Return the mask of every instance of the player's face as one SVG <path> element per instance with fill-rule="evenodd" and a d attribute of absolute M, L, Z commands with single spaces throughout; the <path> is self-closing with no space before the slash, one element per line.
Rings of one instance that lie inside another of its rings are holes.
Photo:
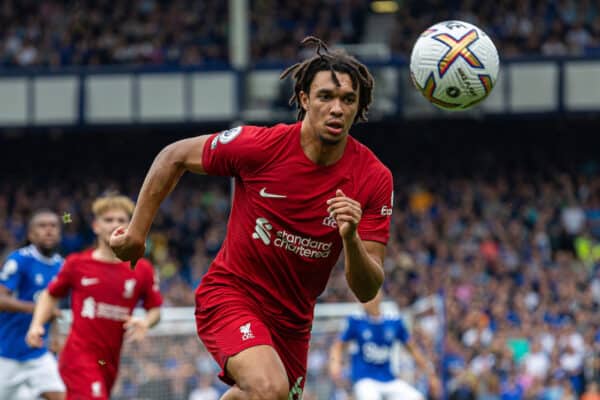
<path fill-rule="evenodd" d="M 352 79 L 348 73 L 334 72 L 341 86 L 336 85 L 332 78 L 331 71 L 319 71 L 314 77 L 310 87 L 310 93 L 300 92 L 301 104 L 306 111 L 307 121 L 322 141 L 333 145 L 346 137 L 355 119 L 358 109 L 359 95 L 358 88 L 353 88 Z"/>
<path fill-rule="evenodd" d="M 28 234 L 28 237 L 31 243 L 44 253 L 53 251 L 58 245 L 61 239 L 61 233 L 59 219 L 57 215 L 52 213 L 42 213 L 35 216 L 31 222 Z"/>
<path fill-rule="evenodd" d="M 119 209 L 110 209 L 96 217 L 93 223 L 93 228 L 94 232 L 98 237 L 98 239 L 108 245 L 110 237 L 113 231 L 120 226 L 126 225 L 130 222 L 129 214 L 123 210 Z"/>

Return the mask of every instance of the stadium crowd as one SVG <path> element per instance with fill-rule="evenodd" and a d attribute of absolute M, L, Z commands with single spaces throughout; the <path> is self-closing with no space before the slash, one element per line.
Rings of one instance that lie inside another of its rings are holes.
<path fill-rule="evenodd" d="M 396 173 L 396 196 L 391 239 L 385 264 L 387 272 L 386 290 L 390 299 L 409 312 L 413 332 L 446 379 L 448 395 L 455 399 L 575 399 L 600 379 L 600 326 L 599 321 L 600 287 L 600 182 L 597 164 L 585 164 L 579 171 L 535 173 L 521 167 L 500 170 L 492 176 L 454 177 L 433 174 L 417 175 Z M 148 244 L 148 255 L 159 271 L 166 306 L 194 306 L 194 290 L 223 241 L 229 206 L 228 182 L 190 176 L 174 191 L 157 216 Z M 71 223 L 64 224 L 62 251 L 64 255 L 91 245 L 89 201 L 109 189 L 134 196 L 142 178 L 142 165 L 137 170 L 128 168 L 128 177 L 111 179 L 98 173 L 93 181 L 81 182 L 82 177 L 42 183 L 21 179 L 3 179 L 0 185 L 0 253 L 4 255 L 25 241 L 27 215 L 31 210 L 45 206 L 71 215 Z M 217 383 L 215 365 L 193 336 L 159 336 L 126 351 L 116 398 L 159 398 L 155 389 L 168 390 L 170 398 L 204 399 L 197 393 L 223 390 Z M 309 362 L 308 399 L 316 389 L 344 393 L 345 387 L 334 388 L 327 378 L 327 352 L 334 335 L 315 336 Z M 353 301 L 340 264 L 336 268 L 320 302 Z M 426 300 L 437 294 L 444 298 L 444 311 L 432 308 Z"/>
<path fill-rule="evenodd" d="M 210 0 L 61 1 L 53 0 L 6 0 L 0 7 L 0 65 L 4 67 L 25 67 L 36 66 L 53 67 L 84 65 L 132 65 L 225 66 L 228 62 L 228 7 L 226 1 Z M 464 0 L 412 0 L 398 3 L 399 8 L 386 26 L 390 29 L 380 40 L 388 45 L 394 58 L 406 61 L 417 36 L 430 25 L 443 20 L 458 19 L 474 23 L 490 34 L 504 58 L 519 56 L 555 56 L 597 54 L 600 48 L 600 7 L 596 1 L 588 0 L 537 1 L 531 0 L 482 1 Z M 367 41 L 371 12 L 367 1 L 353 0 L 308 0 L 301 2 L 282 0 L 251 0 L 250 5 L 251 58 L 254 63 L 289 62 L 298 59 L 299 41 L 307 35 L 317 35 L 331 44 L 355 44 Z"/>
<path fill-rule="evenodd" d="M 554 1 L 520 0 L 490 1 L 456 0 L 450 1 L 428 0 L 426 1 L 408 1 L 401 6 L 395 16 L 395 23 L 390 38 L 390 45 L 393 53 L 403 59 L 407 60 L 416 37 L 427 28 L 437 22 L 452 19 L 467 21 L 477 25 L 490 35 L 503 59 L 514 57 L 567 56 L 572 55 L 597 54 L 600 48 L 600 3 L 590 0 L 561 0 Z"/>

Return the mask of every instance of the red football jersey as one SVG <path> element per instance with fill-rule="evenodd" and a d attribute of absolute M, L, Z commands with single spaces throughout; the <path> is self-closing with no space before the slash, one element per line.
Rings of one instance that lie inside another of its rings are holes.
<path fill-rule="evenodd" d="M 363 240 L 380 242 L 386 244 L 388 240 L 393 198 L 393 182 L 391 173 L 367 147 L 350 137 L 341 159 L 329 166 L 317 165 L 306 156 L 301 146 L 301 122 L 292 125 L 280 124 L 273 127 L 242 126 L 216 134 L 206 142 L 203 153 L 203 167 L 208 174 L 235 177 L 234 199 L 225 242 L 197 290 L 198 307 L 209 307 L 227 300 L 225 292 L 219 288 L 226 286 L 240 290 L 261 305 L 261 311 L 274 318 L 288 331 L 304 335 L 310 331 L 316 299 L 323 291 L 343 247 L 335 220 L 328 215 L 326 200 L 335 197 L 336 189 L 341 189 L 347 196 L 359 201 L 364 211 L 357 231 Z"/>
<path fill-rule="evenodd" d="M 123 323 L 131 314 L 135 307 L 141 299 L 146 310 L 162 305 L 162 299 L 152 266 L 149 261 L 142 259 L 137 262 L 135 270 L 131 270 L 128 262 L 110 263 L 93 259 L 90 251 L 73 254 L 67 257 L 61 270 L 48 287 L 49 293 L 55 297 L 64 297 L 71 291 L 71 307 L 73 318 L 70 332 L 61 355 L 61 361 L 76 360 L 82 355 L 91 356 L 103 363 L 110 363 L 112 367 L 117 368 L 124 334 Z"/>

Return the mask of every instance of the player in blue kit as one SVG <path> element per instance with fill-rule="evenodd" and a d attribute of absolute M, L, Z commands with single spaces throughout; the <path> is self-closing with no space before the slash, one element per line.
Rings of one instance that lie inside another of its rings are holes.
<path fill-rule="evenodd" d="M 427 374 L 433 394 L 439 393 L 440 385 L 433 369 L 422 354 L 417 345 L 412 339 L 402 320 L 398 317 L 383 315 L 379 307 L 383 296 L 381 290 L 372 301 L 364 304 L 366 315 L 362 316 L 352 316 L 348 318 L 346 328 L 332 346 L 330 354 L 330 374 L 334 380 L 340 380 L 342 373 L 342 363 L 344 350 L 350 342 L 355 342 L 356 350 L 351 356 L 351 379 L 356 400 L 423 400 L 424 396 L 413 387 L 404 381 L 395 377 L 392 371 L 390 362 L 393 344 L 398 341 L 404 345 L 414 359 L 418 367 Z"/>
<path fill-rule="evenodd" d="M 28 239 L 32 243 L 9 254 L 0 270 L 0 399 L 15 399 L 23 385 L 27 386 L 28 393 L 35 398 L 40 397 L 50 400 L 64 400 L 65 387 L 58 373 L 56 358 L 48 351 L 46 344 L 41 348 L 30 348 L 24 340 L 31 321 L 36 299 L 58 272 L 64 260 L 56 251 L 61 237 L 59 218 L 57 214 L 49 210 L 38 210 L 31 216 L 28 229 Z M 47 333 L 43 341 L 47 344 Z"/>

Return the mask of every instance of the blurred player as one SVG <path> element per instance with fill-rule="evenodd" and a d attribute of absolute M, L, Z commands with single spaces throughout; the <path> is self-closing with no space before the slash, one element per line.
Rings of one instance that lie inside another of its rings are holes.
<path fill-rule="evenodd" d="M 65 386 L 59 376 L 56 359 L 47 349 L 48 337 L 47 333 L 40 337 L 40 347 L 35 349 L 28 347 L 24 339 L 31 321 L 36 299 L 58 272 L 64 260 L 55 252 L 61 238 L 59 216 L 50 210 L 40 210 L 33 213 L 28 226 L 28 238 L 31 244 L 11 253 L 0 270 L 0 399 L 15 399 L 19 390 L 24 385 L 28 386 L 28 393 L 36 397 L 40 396 L 50 400 L 64 399 Z M 50 309 L 48 320 L 58 315 L 58 308 Z M 49 323 L 43 329 L 48 332 Z"/>
<path fill-rule="evenodd" d="M 357 348 L 351 358 L 351 379 L 356 400 L 424 400 L 424 396 L 412 386 L 392 374 L 390 359 L 393 344 L 397 341 L 401 342 L 413 357 L 419 368 L 427 374 L 433 391 L 438 393 L 441 387 L 439 381 L 415 342 L 411 338 L 402 320 L 398 317 L 383 315 L 380 309 L 381 300 L 383 296 L 381 292 L 374 299 L 363 306 L 367 315 L 358 317 L 348 317 L 347 326 L 338 340 L 334 342 L 331 349 L 329 369 L 332 380 L 339 381 L 342 375 L 342 364 L 343 354 L 350 342 L 354 342 Z"/>
<path fill-rule="evenodd" d="M 137 270 L 131 270 L 128 264 L 118 260 L 109 246 L 110 235 L 117 227 L 128 224 L 134 206 L 133 202 L 124 196 L 109 196 L 96 199 L 92 206 L 94 216 L 93 229 L 98 238 L 98 244 L 94 250 L 70 255 L 66 260 L 60 272 L 40 296 L 27 337 L 27 343 L 33 347 L 40 347 L 45 330 L 43 324 L 50 319 L 53 309 L 61 298 L 71 292 L 72 326 L 59 360 L 60 373 L 67 387 L 67 399 L 108 399 L 117 375 L 122 344 L 124 336 L 133 340 L 142 340 L 148 329 L 159 321 L 162 299 L 155 279 L 152 265 L 146 260 L 141 260 Z M 139 300 L 143 300 L 143 306 L 148 311 L 145 319 L 134 318 L 130 315 Z"/>
<path fill-rule="evenodd" d="M 281 124 L 271 127 L 242 126 L 215 134 L 186 139 L 169 145 L 158 155 L 146 176 L 132 220 L 128 228 L 118 229 L 111 238 L 111 245 L 120 258 L 134 263 L 144 253 L 144 242 L 159 206 L 185 171 L 235 177 L 235 193 L 225 242 L 196 291 L 196 318 L 199 337 L 222 368 L 221 378 L 232 386 L 221 399 L 295 399 L 301 397 L 306 375 L 307 354 L 316 298 L 325 287 L 332 269 L 343 250 L 347 281 L 354 294 L 362 301 L 372 300 L 385 278 L 382 266 L 389 230 L 392 201 L 392 175 L 371 151 L 351 137 L 348 132 L 353 123 L 365 119 L 372 97 L 373 79 L 366 67 L 344 52 L 330 52 L 322 41 L 309 37 L 305 41 L 317 44 L 317 55 L 286 70 L 281 77 L 292 74 L 295 81 L 293 100 L 297 103 L 299 122 L 291 125 Z"/>

